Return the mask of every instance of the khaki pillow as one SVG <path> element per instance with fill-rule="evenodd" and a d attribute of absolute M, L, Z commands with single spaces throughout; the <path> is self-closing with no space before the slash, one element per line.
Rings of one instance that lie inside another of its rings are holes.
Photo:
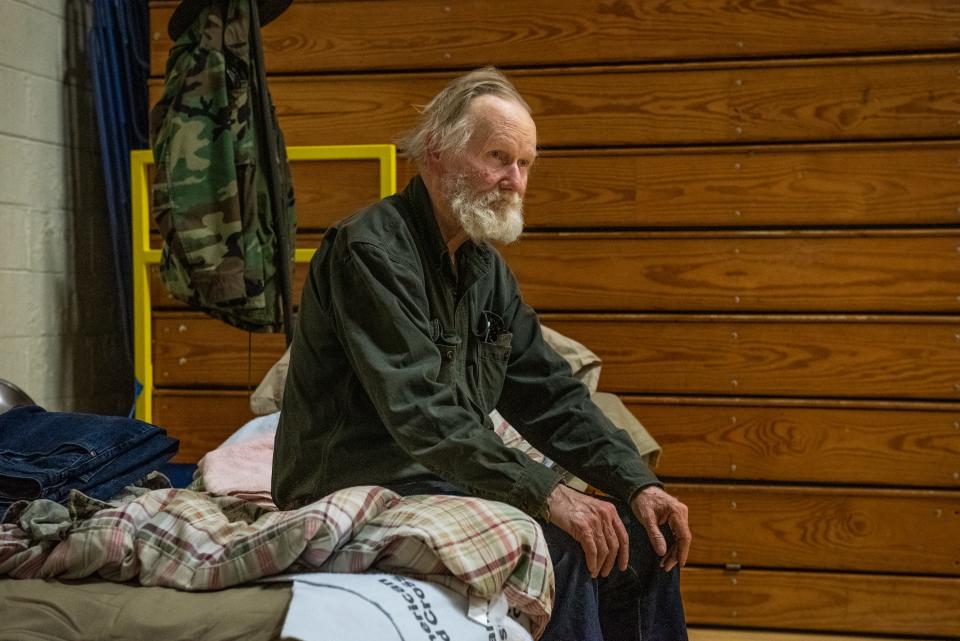
<path fill-rule="evenodd" d="M 272 366 L 251 396 L 250 401 L 250 406 L 253 413 L 259 415 L 269 414 L 280 410 L 281 408 L 284 387 L 290 356 L 290 349 L 288 348 L 280 359 Z"/>
<path fill-rule="evenodd" d="M 544 340 L 555 351 L 568 362 L 573 372 L 573 376 L 585 384 L 592 395 L 597 391 L 602 361 L 597 355 L 580 343 L 555 331 L 548 327 L 542 325 L 541 328 Z"/>
<path fill-rule="evenodd" d="M 611 422 L 618 428 L 626 431 L 633 441 L 642 457 L 651 468 L 658 464 L 662 449 L 658 443 L 628 409 L 619 397 L 612 393 L 599 392 L 592 394 L 591 399 Z"/>

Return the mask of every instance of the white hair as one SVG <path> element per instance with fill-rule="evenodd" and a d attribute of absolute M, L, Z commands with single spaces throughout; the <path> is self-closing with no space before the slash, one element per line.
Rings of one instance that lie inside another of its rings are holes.
<path fill-rule="evenodd" d="M 458 153 L 464 150 L 473 132 L 474 123 L 469 110 L 472 100 L 483 95 L 492 95 L 515 102 L 531 112 L 529 106 L 506 76 L 491 65 L 471 72 L 453 80 L 425 106 L 420 111 L 420 119 L 415 127 L 397 140 L 397 145 L 402 156 L 411 159 L 420 167 L 424 166 L 429 151 Z"/>

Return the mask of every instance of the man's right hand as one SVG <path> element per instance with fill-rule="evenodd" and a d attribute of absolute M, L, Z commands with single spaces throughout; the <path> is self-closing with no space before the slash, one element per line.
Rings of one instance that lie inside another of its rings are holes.
<path fill-rule="evenodd" d="M 588 496 L 560 483 L 546 499 L 549 510 L 549 522 L 561 528 L 580 544 L 584 553 L 588 569 L 594 578 L 598 576 L 607 576 L 619 558 L 619 567 L 622 572 L 627 568 L 629 557 L 629 541 L 627 532 L 615 506 L 611 503 Z"/>

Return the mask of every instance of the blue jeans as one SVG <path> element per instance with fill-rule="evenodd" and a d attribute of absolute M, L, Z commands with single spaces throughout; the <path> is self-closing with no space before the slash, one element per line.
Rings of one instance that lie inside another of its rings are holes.
<path fill-rule="evenodd" d="M 628 507 L 617 501 L 613 501 L 625 525 L 630 540 L 630 559 L 627 569 L 621 572 L 616 565 L 607 577 L 591 578 L 581 546 L 565 532 L 556 526 L 539 520 L 553 562 L 556 585 L 555 601 L 551 619 L 540 641 L 688 641 L 679 583 L 679 567 L 667 573 L 662 570 L 645 530 L 635 518 Z M 386 486 L 402 495 L 427 494 L 468 495 L 454 485 L 440 480 L 424 479 L 393 484 Z M 661 528 L 669 544 L 674 539 L 668 528 Z"/>
<path fill-rule="evenodd" d="M 42 498 L 64 503 L 71 489 L 76 489 L 94 498 L 106 500 L 159 467 L 176 453 L 180 441 L 166 435 L 165 431 L 153 425 L 128 418 L 85 414 L 47 412 L 38 406 L 21 406 L 0 414 L 0 517 L 15 501 Z"/>

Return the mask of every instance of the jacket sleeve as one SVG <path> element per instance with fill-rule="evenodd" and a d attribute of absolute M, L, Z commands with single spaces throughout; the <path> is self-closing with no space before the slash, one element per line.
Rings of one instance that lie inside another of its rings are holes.
<path fill-rule="evenodd" d="M 508 270 L 507 279 L 512 288 L 503 316 L 506 326 L 513 332 L 512 349 L 498 410 L 528 441 L 556 462 L 597 488 L 627 503 L 635 492 L 649 485 L 661 485 L 657 478 L 641 458 L 636 447 L 626 432 L 615 427 L 590 398 L 586 385 L 574 378 L 568 363 L 544 342 L 536 312 L 523 301 L 512 274 Z"/>
<path fill-rule="evenodd" d="M 388 432 L 410 456 L 439 476 L 480 497 L 507 502 L 534 516 L 544 515 L 546 497 L 560 480 L 558 474 L 504 445 L 500 438 L 458 403 L 453 389 L 439 380 L 443 355 L 431 335 L 425 286 L 419 268 L 399 261 L 376 244 L 352 241 L 330 279 L 329 313 L 348 359 Z"/>

